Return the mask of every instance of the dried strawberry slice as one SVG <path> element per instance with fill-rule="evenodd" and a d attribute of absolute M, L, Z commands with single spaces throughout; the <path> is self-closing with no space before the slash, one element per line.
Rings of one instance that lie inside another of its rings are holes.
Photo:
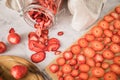
<path fill-rule="evenodd" d="M 49 32 L 47 28 L 46 30 L 42 30 L 42 33 L 48 35 Z"/>
<path fill-rule="evenodd" d="M 45 45 L 36 41 L 30 40 L 28 46 L 29 44 L 29 49 L 36 52 L 43 51 L 45 47 Z"/>
<path fill-rule="evenodd" d="M 38 37 L 35 32 L 30 32 L 28 35 L 29 40 L 31 40 L 38 41 Z"/>
<path fill-rule="evenodd" d="M 36 53 L 31 56 L 31 60 L 35 63 L 37 63 L 43 61 L 45 59 L 46 55 L 44 52 L 38 52 Z"/>
<path fill-rule="evenodd" d="M 36 33 L 38 37 L 40 37 L 42 33 L 40 28 L 37 28 L 36 32 L 34 33 Z"/>
<path fill-rule="evenodd" d="M 47 46 L 47 50 L 50 51 L 57 51 L 59 49 L 60 45 L 61 44 L 52 43 L 54 44 L 50 44 Z"/>
<path fill-rule="evenodd" d="M 59 44 L 61 42 L 59 40 L 55 38 L 52 38 L 48 40 L 48 44 L 52 44 L 55 43 Z"/>

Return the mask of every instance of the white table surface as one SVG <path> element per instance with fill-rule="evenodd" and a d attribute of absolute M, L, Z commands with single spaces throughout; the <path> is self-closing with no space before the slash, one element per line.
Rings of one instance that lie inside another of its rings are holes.
<path fill-rule="evenodd" d="M 30 61 L 31 61 L 30 58 L 31 54 L 35 53 L 33 52 L 31 52 L 28 48 L 28 33 L 32 31 L 35 31 L 35 29 L 30 26 L 24 21 L 23 17 L 21 17 L 19 13 L 10 9 L 8 9 L 5 5 L 5 0 L 0 0 L 0 41 L 2 41 L 6 43 L 7 47 L 7 51 L 5 53 L 1 54 L 0 55 L 12 55 L 19 56 L 25 58 Z M 59 15 L 58 20 L 56 25 L 52 27 L 49 31 L 49 37 L 54 37 L 58 38 L 61 42 L 61 46 L 59 50 L 63 51 L 67 48 L 81 36 L 85 31 L 82 31 L 78 32 L 72 29 L 70 25 L 72 17 L 65 7 L 65 9 L 66 11 L 61 14 L 63 15 Z M 20 34 L 22 39 L 21 40 L 20 44 L 14 45 L 8 43 L 7 38 L 8 32 L 11 27 L 15 28 L 16 32 Z M 46 65 L 47 65 L 56 57 L 58 57 L 52 53 L 45 53 L 47 54 L 46 58 L 43 62 L 36 64 L 39 69 L 42 70 L 44 69 Z M 105 5 L 104 9 L 102 11 L 101 16 L 105 14 L 115 6 L 120 3 L 120 0 L 108 0 L 108 1 Z M 57 36 L 57 32 L 59 31 L 63 31 L 64 33 L 64 35 L 62 36 Z"/>

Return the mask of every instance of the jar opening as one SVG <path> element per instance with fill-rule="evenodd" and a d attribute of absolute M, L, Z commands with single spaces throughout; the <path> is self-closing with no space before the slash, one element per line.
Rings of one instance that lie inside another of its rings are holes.
<path fill-rule="evenodd" d="M 50 27 L 54 24 L 55 20 L 55 17 L 53 13 L 49 10 L 42 6 L 34 4 L 30 5 L 24 9 L 24 18 L 26 22 L 30 25 L 36 27 L 34 28 L 38 28 L 45 29 Z M 38 24 L 37 25 L 37 26 L 34 25 Z"/>

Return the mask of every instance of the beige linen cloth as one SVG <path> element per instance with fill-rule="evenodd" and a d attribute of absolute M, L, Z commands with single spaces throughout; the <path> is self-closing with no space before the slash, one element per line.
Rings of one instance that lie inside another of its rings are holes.
<path fill-rule="evenodd" d="M 85 30 L 86 29 L 90 27 L 90 25 L 91 25 L 97 20 L 100 15 L 102 9 L 104 5 L 104 3 L 108 0 L 68 0 L 68 6 L 69 10 L 73 16 L 71 24 L 72 28 L 76 30 L 77 31 Z"/>

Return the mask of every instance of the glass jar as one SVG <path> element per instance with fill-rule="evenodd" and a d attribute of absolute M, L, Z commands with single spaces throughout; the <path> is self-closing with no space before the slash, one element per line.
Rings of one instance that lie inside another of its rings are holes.
<path fill-rule="evenodd" d="M 59 10 L 60 10 L 62 2 L 62 0 L 33 0 L 29 1 L 29 5 L 28 3 L 25 7 L 24 5 L 23 12 L 25 21 L 32 26 L 34 26 L 36 28 L 41 28 L 39 29 L 43 30 L 52 26 L 56 21 L 56 17 L 55 17 Z M 26 2 L 23 3 L 26 4 Z M 26 1 L 28 0 L 23 0 Z"/>

